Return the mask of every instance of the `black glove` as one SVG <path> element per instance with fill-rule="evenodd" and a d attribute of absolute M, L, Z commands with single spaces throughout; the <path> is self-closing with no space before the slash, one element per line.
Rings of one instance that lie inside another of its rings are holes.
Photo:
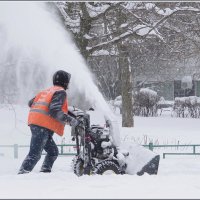
<path fill-rule="evenodd" d="M 70 126 L 75 127 L 77 127 L 80 123 L 80 121 L 74 118 L 71 118 L 70 123 L 69 121 Z"/>
<path fill-rule="evenodd" d="M 35 97 L 33 98 L 30 100 L 29 99 L 28 106 L 31 107 L 34 101 Z"/>

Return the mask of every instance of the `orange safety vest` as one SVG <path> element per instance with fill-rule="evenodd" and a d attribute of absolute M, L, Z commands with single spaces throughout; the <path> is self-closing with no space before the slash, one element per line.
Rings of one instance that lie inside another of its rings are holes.
<path fill-rule="evenodd" d="M 53 96 L 56 91 L 64 90 L 62 87 L 58 86 L 54 86 L 50 88 L 49 88 L 38 93 L 35 98 L 31 107 L 28 118 L 28 125 L 32 125 L 30 124 L 37 125 L 43 127 L 44 127 L 53 131 L 59 135 L 62 136 L 64 133 L 64 128 L 65 124 L 55 119 L 49 115 L 49 106 L 51 102 Z M 69 112 L 68 111 L 68 105 L 67 98 L 63 104 L 62 109 L 62 111 L 65 113 Z"/>

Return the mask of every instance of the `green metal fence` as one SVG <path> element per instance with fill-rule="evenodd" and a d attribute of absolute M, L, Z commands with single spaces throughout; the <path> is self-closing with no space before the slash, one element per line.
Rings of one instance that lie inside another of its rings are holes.
<path fill-rule="evenodd" d="M 172 147 L 176 147 L 178 149 L 180 147 L 192 147 L 194 155 L 196 152 L 196 147 L 200 147 L 200 144 L 196 144 L 182 145 L 181 144 L 175 145 L 154 145 L 153 143 L 149 143 L 149 145 L 144 145 L 142 146 L 149 147 L 149 149 L 153 151 L 155 147 L 156 148 L 160 148 L 164 147 L 162 148 Z"/>
<path fill-rule="evenodd" d="M 19 149 L 22 148 L 28 148 L 31 146 L 27 145 L 22 145 L 14 144 L 12 145 L 0 145 L 0 156 L 3 156 L 4 155 L 1 150 L 3 149 L 1 148 L 13 148 L 13 154 L 15 159 L 17 159 L 19 155 Z M 59 155 L 76 155 L 76 153 L 72 153 L 68 152 L 69 153 L 64 153 L 64 147 L 74 147 L 77 145 L 73 144 L 65 144 L 61 145 L 57 145 L 59 148 L 60 146 L 59 151 Z"/>
<path fill-rule="evenodd" d="M 165 152 L 163 154 L 163 159 L 164 157 L 165 159 L 166 155 L 200 155 L 200 153 L 196 152 L 196 148 L 199 147 L 200 147 L 200 144 L 181 145 L 154 145 L 154 144 L 150 142 L 148 145 L 141 145 L 147 148 L 152 151 L 156 148 L 165 148 L 174 147 L 178 149 L 180 147 L 192 147 L 191 152 L 169 152 L 171 153 Z M 19 155 L 19 149 L 22 148 L 27 148 L 30 146 L 28 145 L 22 145 L 14 144 L 12 145 L 0 145 L 0 156 L 2 156 L 4 155 L 1 150 L 3 149 L 1 148 L 13 148 L 13 150 L 14 158 L 17 159 Z M 75 149 L 76 145 L 74 144 L 64 144 L 60 145 L 57 145 L 59 149 L 59 155 L 65 155 L 67 156 L 76 155 L 76 153 L 70 152 L 65 153 L 64 151 L 64 147 L 74 147 Z"/>
<path fill-rule="evenodd" d="M 196 144 L 182 145 L 181 144 L 175 145 L 154 145 L 153 143 L 149 143 L 149 145 L 144 145 L 142 146 L 149 147 L 149 149 L 153 151 L 155 147 L 156 148 L 165 148 L 174 147 L 178 149 L 180 147 L 189 147 L 190 149 L 190 146 L 192 151 L 190 152 L 164 152 L 163 155 L 163 159 L 165 159 L 166 155 L 200 155 L 200 153 L 196 152 L 196 148 L 199 147 L 200 147 L 200 144 Z"/>

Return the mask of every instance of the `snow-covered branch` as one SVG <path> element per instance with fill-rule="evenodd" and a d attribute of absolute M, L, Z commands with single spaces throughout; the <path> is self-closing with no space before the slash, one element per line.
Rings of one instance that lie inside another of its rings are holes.
<path fill-rule="evenodd" d="M 87 50 L 91 53 L 97 50 L 99 50 L 103 48 L 109 46 L 107 45 L 116 44 L 120 41 L 124 40 L 129 37 L 131 36 L 140 37 L 138 36 L 143 37 L 141 36 L 134 31 L 134 32 L 129 30 L 129 31 L 126 32 L 121 34 L 120 35 L 115 37 L 109 41 L 103 42 L 99 44 L 92 47 L 87 47 Z"/>
<path fill-rule="evenodd" d="M 79 32 L 80 30 L 80 20 L 79 18 L 75 19 L 72 19 L 65 10 L 65 7 L 64 2 L 58 2 L 56 3 L 55 4 L 57 8 L 58 8 L 64 19 L 66 25 L 69 26 L 70 26 L 71 30 L 74 32 Z"/>
<path fill-rule="evenodd" d="M 99 10 L 96 8 L 94 11 L 94 6 L 93 8 L 92 6 L 93 10 L 92 14 L 90 11 L 89 14 L 90 12 L 90 17 L 91 17 L 93 21 L 97 20 L 104 16 L 110 11 L 118 8 L 123 2 L 119 2 L 115 3 L 114 2 L 110 5 L 108 5 L 108 4 L 101 7 L 101 9 Z M 89 7 L 91 10 L 91 6 L 88 2 L 87 5 L 87 6 L 90 5 Z M 96 11 L 95 12 L 95 15 L 93 12 Z"/>

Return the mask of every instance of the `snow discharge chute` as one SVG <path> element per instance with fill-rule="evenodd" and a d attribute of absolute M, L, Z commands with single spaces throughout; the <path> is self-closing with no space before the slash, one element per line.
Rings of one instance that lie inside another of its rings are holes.
<path fill-rule="evenodd" d="M 93 111 L 89 111 L 85 113 L 77 108 L 69 108 L 69 114 L 74 117 L 79 119 L 81 123 L 79 127 L 72 129 L 72 135 L 76 141 L 77 154 L 73 160 L 73 167 L 74 173 L 78 176 L 85 174 L 89 175 L 94 174 L 108 174 L 112 173 L 117 174 L 132 174 L 143 175 L 144 173 L 153 174 L 157 174 L 159 164 L 160 156 L 149 150 L 139 145 L 131 143 L 123 143 L 119 146 L 116 146 L 113 142 L 112 135 L 116 135 L 111 131 L 117 131 L 117 122 L 114 123 L 108 120 L 101 120 L 105 117 L 100 117 L 100 112 Z"/>

